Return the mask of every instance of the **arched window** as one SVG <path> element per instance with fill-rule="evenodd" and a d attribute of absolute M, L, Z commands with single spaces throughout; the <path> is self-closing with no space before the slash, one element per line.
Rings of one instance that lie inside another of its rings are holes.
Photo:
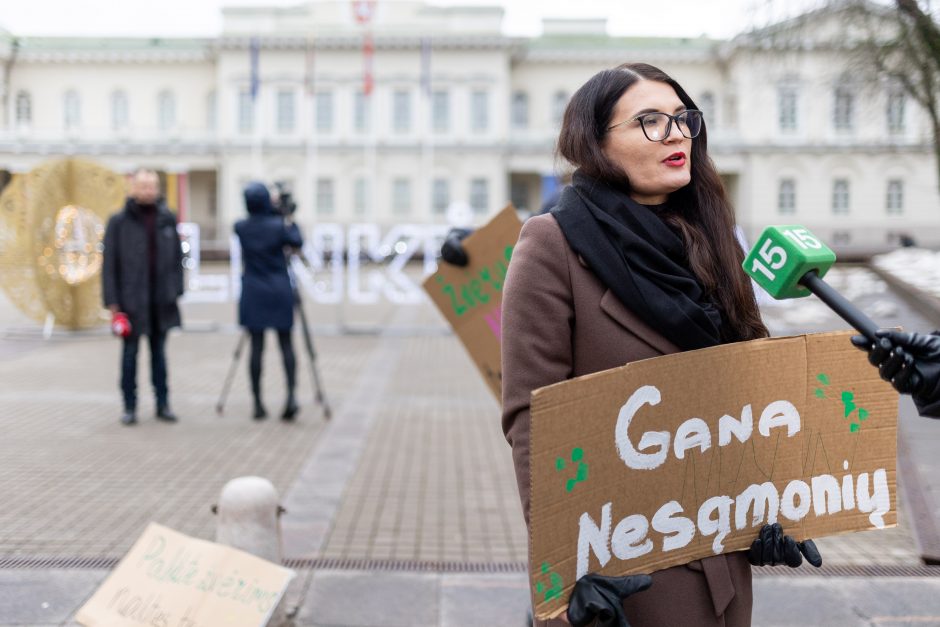
<path fill-rule="evenodd" d="M 208 93 L 206 97 L 206 126 L 208 130 L 212 131 L 216 130 L 217 124 L 217 96 L 216 91 L 213 90 Z"/>
<path fill-rule="evenodd" d="M 19 91 L 16 97 L 16 121 L 18 126 L 28 126 L 31 122 L 31 99 L 30 94 L 24 91 Z"/>
<path fill-rule="evenodd" d="M 567 105 L 569 100 L 569 96 L 567 92 L 560 90 L 553 95 L 552 106 L 552 120 L 553 124 L 560 126 L 562 122 Z"/>
<path fill-rule="evenodd" d="M 164 131 L 172 130 L 176 125 L 176 115 L 175 96 L 168 90 L 163 90 L 158 95 L 158 126 L 159 130 Z"/>
<path fill-rule="evenodd" d="M 111 122 L 112 130 L 117 131 L 122 130 L 127 128 L 129 124 L 129 119 L 128 100 L 126 92 L 119 90 L 112 93 L 111 98 Z"/>
<path fill-rule="evenodd" d="M 698 100 L 697 105 L 699 109 L 703 112 L 703 116 L 706 126 L 711 126 L 713 129 L 717 124 L 715 108 L 715 97 L 712 92 L 707 91 L 702 93 Z"/>
<path fill-rule="evenodd" d="M 833 99 L 833 123 L 836 130 L 843 131 L 851 131 L 854 126 L 855 104 L 855 92 L 849 84 L 843 83 L 835 87 Z"/>
<path fill-rule="evenodd" d="M 79 127 L 81 123 L 81 104 L 78 92 L 73 89 L 66 91 L 63 97 L 63 118 L 65 129 L 74 129 Z"/>
<path fill-rule="evenodd" d="M 906 95 L 900 86 L 895 85 L 889 88 L 887 95 L 887 103 L 886 112 L 887 126 L 890 133 L 895 134 L 899 134 L 905 132 L 905 121 Z"/>

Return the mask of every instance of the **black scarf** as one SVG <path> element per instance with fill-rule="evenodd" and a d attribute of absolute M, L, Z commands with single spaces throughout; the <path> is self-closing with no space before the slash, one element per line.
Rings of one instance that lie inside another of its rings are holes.
<path fill-rule="evenodd" d="M 596 275 L 618 298 L 624 305 L 657 331 L 684 351 L 722 344 L 722 316 L 716 305 L 705 298 L 703 288 L 689 267 L 684 242 L 653 210 L 636 202 L 623 192 L 575 171 L 572 185 L 565 189 L 558 204 L 551 212 L 559 224 L 572 249 L 581 256 Z"/>

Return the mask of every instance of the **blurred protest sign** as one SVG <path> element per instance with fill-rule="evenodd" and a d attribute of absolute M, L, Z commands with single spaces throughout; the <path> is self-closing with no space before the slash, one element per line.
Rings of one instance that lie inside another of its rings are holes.
<path fill-rule="evenodd" d="M 518 239 L 522 225 L 512 205 L 508 205 L 489 222 L 461 242 L 469 258 L 468 266 L 460 267 L 441 262 L 437 272 L 426 279 L 422 285 L 431 299 L 453 328 L 480 371 L 497 400 L 501 401 L 501 355 L 500 350 L 502 289 L 513 249 Z"/>
<path fill-rule="evenodd" d="M 110 575 L 76 615 L 75 620 L 86 627 L 138 627 L 142 625 L 157 627 L 263 627 L 268 621 L 295 573 L 291 570 L 233 548 L 189 537 L 152 522 Z"/>
<path fill-rule="evenodd" d="M 652 572 L 717 554 L 748 549 L 763 524 L 777 521 L 796 540 L 896 525 L 896 451 L 898 395 L 849 341 L 850 331 L 742 342 L 644 360 L 533 391 L 531 433 L 530 574 L 534 608 L 539 619 L 560 615 L 577 579 L 591 571 L 610 576 Z"/>

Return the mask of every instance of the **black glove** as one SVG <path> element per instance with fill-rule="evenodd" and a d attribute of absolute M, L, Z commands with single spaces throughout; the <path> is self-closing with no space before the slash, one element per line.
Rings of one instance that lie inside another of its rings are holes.
<path fill-rule="evenodd" d="M 583 627 L 594 624 L 596 618 L 596 627 L 629 627 L 621 602 L 632 594 L 648 589 L 652 584 L 652 578 L 648 575 L 638 575 L 619 577 L 607 577 L 595 574 L 588 574 L 578 580 L 568 602 L 567 619 L 575 627 Z"/>
<path fill-rule="evenodd" d="M 911 394 L 919 404 L 926 405 L 940 400 L 934 397 L 940 385 L 940 336 L 933 334 L 910 333 L 886 330 L 879 330 L 876 334 L 879 339 L 876 344 L 861 336 L 852 336 L 852 343 L 860 349 L 869 352 L 869 363 L 878 367 L 880 376 L 887 381 L 901 394 Z"/>
<path fill-rule="evenodd" d="M 467 265 L 469 261 L 468 255 L 462 245 L 462 241 L 473 232 L 473 229 L 461 228 L 452 228 L 447 234 L 441 249 L 441 256 L 443 260 L 450 264 L 462 267 Z"/>
<path fill-rule="evenodd" d="M 748 561 L 755 566 L 776 566 L 784 563 L 793 568 L 801 566 L 804 555 L 809 563 L 818 569 L 822 564 L 822 558 L 815 544 L 812 540 L 797 542 L 790 536 L 784 535 L 782 526 L 778 523 L 764 525 L 761 529 L 758 536 L 752 544 L 748 554 Z"/>

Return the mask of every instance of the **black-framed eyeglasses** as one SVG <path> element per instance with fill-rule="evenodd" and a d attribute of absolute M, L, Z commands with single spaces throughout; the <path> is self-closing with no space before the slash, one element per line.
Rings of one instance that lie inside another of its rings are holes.
<path fill-rule="evenodd" d="M 645 136 L 649 141 L 661 142 L 669 137 L 673 122 L 675 122 L 681 133 L 686 138 L 693 139 L 701 132 L 703 115 L 700 110 L 689 109 L 674 115 L 661 112 L 650 112 L 641 114 L 629 119 L 611 126 L 606 130 L 610 131 L 615 128 L 638 120 Z"/>

